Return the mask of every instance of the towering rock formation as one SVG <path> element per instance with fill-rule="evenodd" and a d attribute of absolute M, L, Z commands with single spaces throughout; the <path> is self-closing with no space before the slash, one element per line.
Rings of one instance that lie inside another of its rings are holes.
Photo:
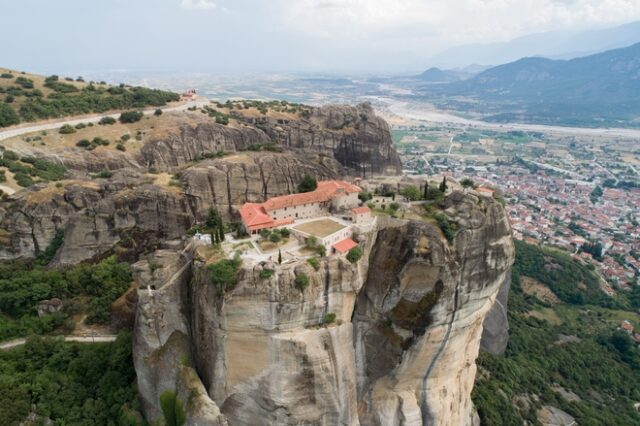
<path fill-rule="evenodd" d="M 374 173 L 381 174 L 399 174 L 401 170 L 400 159 L 393 147 L 389 125 L 377 115 L 368 103 L 355 106 L 335 105 L 312 109 L 308 118 L 301 118 L 297 116 L 285 116 L 271 117 L 267 115 L 256 117 L 242 110 L 233 110 L 232 115 L 242 125 L 234 128 L 208 121 L 192 126 L 184 126 L 179 131 L 151 141 L 145 145 L 141 151 L 140 162 L 146 165 L 161 168 L 172 168 L 193 160 L 201 153 L 222 151 L 231 152 L 243 150 L 260 145 L 272 144 L 290 151 L 302 151 L 306 154 L 314 153 L 334 158 L 342 165 L 362 174 Z"/>
<path fill-rule="evenodd" d="M 188 424 L 243 424 L 393 425 L 408 424 L 469 425 L 478 423 L 470 397 L 475 375 L 475 359 L 478 353 L 484 317 L 492 305 L 515 257 L 509 224 L 499 203 L 471 192 L 455 192 L 446 198 L 444 214 L 459 227 L 455 238 L 450 244 L 436 226 L 427 222 L 380 218 L 375 230 L 358 235 L 365 254 L 355 265 L 340 257 L 324 258 L 317 271 L 303 260 L 285 264 L 244 262 L 238 273 L 238 284 L 226 293 L 211 284 L 205 260 L 158 252 L 156 262 L 173 265 L 152 280 L 148 260 L 137 265 L 139 286 L 156 290 L 141 291 L 135 330 L 134 356 L 145 414 L 150 422 L 159 419 L 159 395 L 168 390 L 183 395 L 187 410 L 198 414 Z M 309 276 L 309 286 L 302 291 L 295 286 L 295 277 L 302 274 Z M 269 278 L 259 278 L 262 269 L 275 271 Z M 335 313 L 335 323 L 324 323 L 328 313 Z"/>

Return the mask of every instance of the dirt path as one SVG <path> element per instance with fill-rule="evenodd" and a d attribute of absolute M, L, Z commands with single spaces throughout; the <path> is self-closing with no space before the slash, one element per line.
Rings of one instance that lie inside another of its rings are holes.
<path fill-rule="evenodd" d="M 28 126 L 16 127 L 6 130 L 0 131 L 0 141 L 27 133 L 56 129 L 61 127 L 66 124 L 73 126 L 82 123 L 98 123 L 102 117 L 108 116 L 116 119 L 120 116 L 120 112 L 115 113 L 90 115 L 78 118 L 63 119 L 39 124 L 35 124 Z M 200 107 L 209 103 L 209 101 L 193 101 L 182 105 L 160 108 L 147 109 L 142 111 L 145 115 L 150 115 L 154 113 L 156 109 L 160 109 L 166 112 L 184 111 L 191 107 Z"/>
<path fill-rule="evenodd" d="M 97 335 L 93 336 L 64 336 L 64 341 L 67 342 L 90 343 L 97 343 L 112 342 L 116 340 L 117 336 L 115 335 Z M 0 343 L 0 350 L 6 350 L 21 346 L 25 344 L 27 339 L 25 338 L 22 338 Z"/>

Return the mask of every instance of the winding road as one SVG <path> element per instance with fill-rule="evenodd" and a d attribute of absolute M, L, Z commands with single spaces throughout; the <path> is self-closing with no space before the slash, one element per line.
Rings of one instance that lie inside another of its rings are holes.
<path fill-rule="evenodd" d="M 102 117 L 111 117 L 116 119 L 120 116 L 121 112 L 119 111 L 115 113 L 90 115 L 79 118 L 74 118 L 50 121 L 44 123 L 18 126 L 0 131 L 0 141 L 24 134 L 41 131 L 56 129 L 61 127 L 66 124 L 73 126 L 82 123 L 98 123 Z M 164 112 L 171 112 L 184 111 L 192 107 L 200 107 L 209 104 L 209 100 L 196 100 L 181 105 L 141 110 L 146 115 L 152 115 L 156 109 L 160 109 Z"/>

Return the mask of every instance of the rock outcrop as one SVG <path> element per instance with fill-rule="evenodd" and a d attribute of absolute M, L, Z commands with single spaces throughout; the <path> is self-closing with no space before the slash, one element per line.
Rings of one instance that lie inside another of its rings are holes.
<path fill-rule="evenodd" d="M 90 151 L 76 148 L 52 147 L 48 153 L 28 144 L 18 152 L 63 163 L 68 169 L 69 180 L 54 184 L 40 184 L 21 191 L 0 204 L 0 260 L 35 257 L 49 246 L 58 231 L 64 231 L 64 243 L 53 262 L 58 266 L 101 257 L 111 252 L 116 245 L 125 245 L 133 254 L 125 260 L 136 260 L 138 254 L 157 248 L 162 241 L 179 238 L 196 222 L 204 219 L 210 207 L 215 207 L 228 220 L 237 220 L 236 208 L 247 201 L 260 202 L 271 196 L 295 192 L 297 184 L 305 173 L 321 179 L 344 177 L 351 168 L 363 173 L 400 172 L 400 160 L 393 147 L 389 127 L 368 105 L 355 107 L 339 106 L 311 108 L 309 118 L 293 115 L 286 119 L 274 119 L 267 116 L 252 118 L 238 114 L 233 126 L 224 126 L 201 114 L 191 114 L 183 124 L 163 130 L 160 135 L 144 141 L 139 151 L 98 150 Z M 165 171 L 180 176 L 179 181 L 159 183 L 147 171 Z M 90 179 L 105 169 L 111 170 L 113 177 L 106 179 Z M 225 151 L 224 158 L 202 160 L 208 156 Z M 255 152 L 246 148 L 257 149 L 268 145 L 270 150 Z M 174 114 L 170 118 L 179 122 L 180 118 Z"/>
<path fill-rule="evenodd" d="M 247 115 L 240 110 L 231 114 L 242 126 L 230 127 L 209 121 L 193 126 L 185 126 L 166 136 L 152 140 L 143 147 L 140 153 L 140 164 L 161 168 L 172 168 L 196 159 L 201 154 L 207 152 L 238 152 L 259 146 L 272 145 L 291 151 L 299 151 L 309 154 L 320 154 L 335 159 L 344 166 L 364 175 L 369 173 L 398 174 L 402 171 L 398 154 L 394 150 L 389 127 L 385 121 L 377 116 L 369 104 L 362 104 L 355 107 L 340 105 L 335 105 L 312 109 L 308 119 L 297 116 L 277 118 Z"/>
<path fill-rule="evenodd" d="M 191 260 L 161 252 L 156 256 L 174 259 L 161 262 L 172 266 L 151 280 L 149 271 L 137 274 L 141 293 L 136 322 L 134 352 L 145 414 L 152 423 L 159 418 L 159 395 L 166 391 L 181 392 L 186 367 L 197 388 L 199 413 L 211 412 L 210 423 L 191 422 L 187 424 L 243 424 L 392 425 L 409 424 L 470 425 L 479 423 L 471 399 L 483 322 L 510 270 L 515 255 L 509 225 L 501 206 L 492 199 L 456 191 L 445 200 L 445 213 L 459 228 L 454 240 L 450 244 L 437 226 L 427 222 L 379 218 L 376 229 L 358 236 L 365 255 L 355 265 L 338 256 L 322 259 L 317 271 L 303 259 L 283 264 L 245 262 L 238 271 L 236 287 L 225 292 L 211 284 L 205 258 Z M 296 285 L 296 277 L 305 274 L 309 279 L 309 286 L 301 290 Z M 266 268 L 274 272 L 261 276 L 260 272 Z"/>
<path fill-rule="evenodd" d="M 182 173 L 180 188 L 154 183 L 154 177 L 129 169 L 117 170 L 110 179 L 98 179 L 91 181 L 67 181 L 60 187 L 51 184 L 27 189 L 18 193 L 0 208 L 0 228 L 5 231 L 0 243 L 0 259 L 30 258 L 45 250 L 59 230 L 64 231 L 64 242 L 58 252 L 53 264 L 66 265 L 101 257 L 111 252 L 117 244 L 133 254 L 127 260 L 137 260 L 137 254 L 158 248 L 163 241 L 182 238 L 194 223 L 204 220 L 210 207 L 216 208 L 228 220 L 236 219 L 236 209 L 247 201 L 260 202 L 273 195 L 293 192 L 304 174 L 310 174 L 322 179 L 338 178 L 343 169 L 333 158 L 305 157 L 290 153 L 262 153 L 248 152 L 220 159 L 204 160 L 192 166 Z"/>

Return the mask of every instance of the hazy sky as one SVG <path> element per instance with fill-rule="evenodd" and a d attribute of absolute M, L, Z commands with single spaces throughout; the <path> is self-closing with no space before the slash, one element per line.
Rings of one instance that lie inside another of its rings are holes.
<path fill-rule="evenodd" d="M 395 72 L 420 69 L 427 64 L 430 56 L 448 47 L 461 44 L 505 40 L 529 33 L 561 29 L 573 29 L 608 26 L 640 19 L 640 0 L 101 0 L 0 0 L 0 35 L 3 39 L 0 65 L 29 71 L 78 73 L 121 69 L 141 71 L 200 71 L 217 73 L 310 71 Z"/>

